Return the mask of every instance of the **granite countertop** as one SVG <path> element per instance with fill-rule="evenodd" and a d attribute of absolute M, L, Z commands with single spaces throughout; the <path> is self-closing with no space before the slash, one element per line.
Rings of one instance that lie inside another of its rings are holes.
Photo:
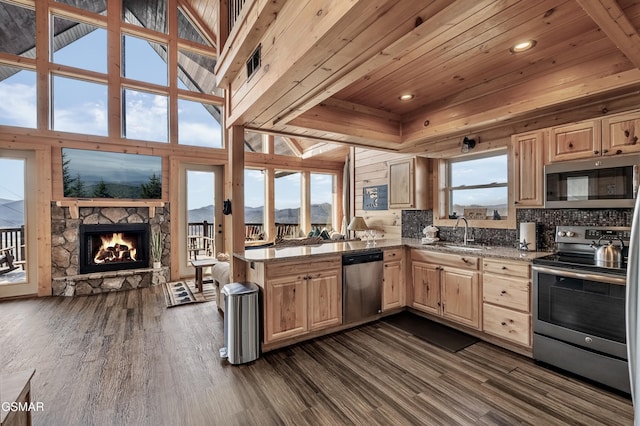
<path fill-rule="evenodd" d="M 376 249 L 395 248 L 407 247 L 432 251 L 471 255 L 481 257 L 500 258 L 514 260 L 530 261 L 535 258 L 547 255 L 551 252 L 524 252 L 511 247 L 493 246 L 468 246 L 474 248 L 480 248 L 480 250 L 468 250 L 452 248 L 446 245 L 462 246 L 453 242 L 439 242 L 426 245 L 422 244 L 420 239 L 403 238 L 401 239 L 385 239 L 377 240 L 375 244 L 359 241 L 335 242 L 303 246 L 271 247 L 259 249 L 246 250 L 244 254 L 235 253 L 234 257 L 246 261 L 253 261 L 262 262 L 284 260 L 289 260 L 311 256 L 320 256 L 339 255 L 350 252 Z"/>

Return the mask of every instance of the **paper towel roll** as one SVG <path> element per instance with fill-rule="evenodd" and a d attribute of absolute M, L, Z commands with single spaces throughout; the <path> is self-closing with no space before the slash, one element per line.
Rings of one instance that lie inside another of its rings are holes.
<path fill-rule="evenodd" d="M 520 231 L 519 248 L 523 250 L 532 251 L 536 251 L 536 224 L 533 222 L 521 222 L 520 225 Z"/>

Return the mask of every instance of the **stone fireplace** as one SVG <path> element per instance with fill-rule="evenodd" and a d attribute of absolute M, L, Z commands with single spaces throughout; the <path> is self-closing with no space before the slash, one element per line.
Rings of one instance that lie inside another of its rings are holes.
<path fill-rule="evenodd" d="M 147 207 L 79 207 L 77 213 L 72 215 L 69 208 L 52 203 L 52 294 L 60 296 L 86 295 L 145 287 L 166 282 L 169 278 L 170 252 L 170 214 L 169 205 L 165 203 L 163 207 L 156 207 L 151 217 Z M 150 235 L 158 231 L 162 237 L 162 249 L 161 268 L 153 269 L 150 257 Z"/>
<path fill-rule="evenodd" d="M 79 271 L 82 275 L 87 273 L 142 268 L 149 266 L 149 223 L 135 224 L 125 223 L 127 224 L 84 224 L 79 226 Z"/>

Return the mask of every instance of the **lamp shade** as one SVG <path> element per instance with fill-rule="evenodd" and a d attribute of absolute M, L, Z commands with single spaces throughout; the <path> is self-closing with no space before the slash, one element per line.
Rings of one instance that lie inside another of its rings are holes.
<path fill-rule="evenodd" d="M 366 223 L 363 218 L 358 216 L 354 216 L 351 221 L 347 228 L 348 230 L 355 231 L 364 231 L 369 229 Z"/>

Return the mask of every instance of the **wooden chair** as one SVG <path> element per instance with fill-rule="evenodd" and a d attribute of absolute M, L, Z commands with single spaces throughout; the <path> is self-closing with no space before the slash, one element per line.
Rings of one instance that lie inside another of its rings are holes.
<path fill-rule="evenodd" d="M 12 253 L 14 247 L 4 248 L 0 249 L 0 275 L 7 273 L 14 270 L 18 268 L 18 267 L 14 265 L 14 260 L 15 258 Z M 4 268 L 3 265 L 7 265 Z"/>

